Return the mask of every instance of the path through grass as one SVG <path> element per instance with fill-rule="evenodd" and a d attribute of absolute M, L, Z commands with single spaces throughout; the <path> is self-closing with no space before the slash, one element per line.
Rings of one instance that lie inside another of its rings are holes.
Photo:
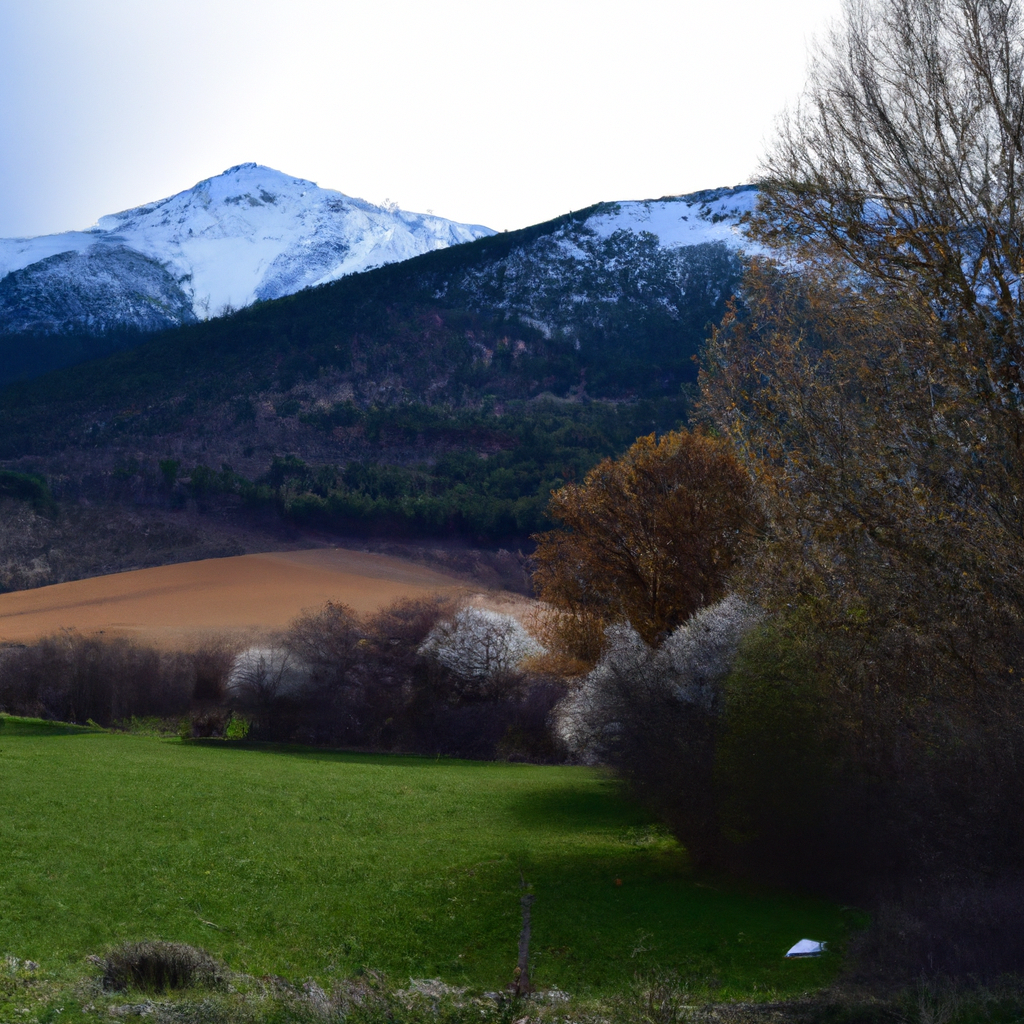
<path fill-rule="evenodd" d="M 614 991 L 641 973 L 671 971 L 719 997 L 791 994 L 825 984 L 836 967 L 833 960 L 786 962 L 781 955 L 797 938 L 842 939 L 842 914 L 831 905 L 788 895 L 742 892 L 737 886 L 693 876 L 679 847 L 620 797 L 613 783 L 594 770 L 189 744 L 147 737 L 72 730 L 6 719 L 0 735 L 0 952 L 37 961 L 51 969 L 80 970 L 83 957 L 119 940 L 158 938 L 202 945 L 245 973 L 324 978 L 375 968 L 395 978 L 440 977 L 450 982 L 497 989 L 511 978 L 519 926 L 519 869 L 534 888 L 533 970 L 536 983 L 582 994 Z"/>

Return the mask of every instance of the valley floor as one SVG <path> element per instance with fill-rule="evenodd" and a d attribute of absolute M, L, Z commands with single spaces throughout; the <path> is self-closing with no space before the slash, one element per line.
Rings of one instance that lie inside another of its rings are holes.
<path fill-rule="evenodd" d="M 519 933 L 521 882 L 534 894 L 531 964 L 535 986 L 585 999 L 610 997 L 645 977 L 669 977 L 686 999 L 773 1001 L 819 990 L 835 976 L 848 921 L 843 911 L 827 903 L 780 892 L 754 890 L 694 873 L 677 843 L 621 796 L 614 781 L 594 769 L 360 754 L 125 735 L 7 717 L 0 729 L 0 845 L 6 865 L 0 875 L 0 956 L 38 964 L 37 979 L 76 985 L 89 971 L 87 960 L 122 942 L 154 938 L 205 947 L 232 970 L 255 979 L 280 975 L 299 992 L 308 980 L 327 992 L 353 977 L 434 978 L 477 994 L 502 990 L 512 979 Z M 802 937 L 829 940 L 838 952 L 816 960 L 787 961 L 782 954 Z M 0 993 L 0 1020 L 11 1020 L 11 1005 Z"/>
<path fill-rule="evenodd" d="M 145 1020 L 153 1024 L 640 1024 L 846 1024 L 1020 1022 L 1024 999 L 1019 979 L 985 989 L 928 983 L 875 995 L 842 979 L 841 968 L 863 915 L 824 902 L 695 872 L 674 840 L 621 795 L 613 780 L 595 769 L 361 754 L 223 741 L 191 742 L 0 716 L 0 1023 L 91 1024 L 98 1020 Z M 186 943 L 215 957 L 217 975 L 173 990 L 112 986 L 110 967 L 139 943 Z M 523 886 L 534 896 L 530 958 L 532 996 L 512 998 Z M 802 936 L 828 941 L 830 950 L 819 959 L 784 960 L 785 949 Z"/>

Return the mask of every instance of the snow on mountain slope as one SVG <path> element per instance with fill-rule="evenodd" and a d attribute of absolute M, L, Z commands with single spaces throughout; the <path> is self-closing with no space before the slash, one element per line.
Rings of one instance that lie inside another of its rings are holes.
<path fill-rule="evenodd" d="M 45 258 L 24 269 L 13 271 L 0 280 L 0 333 L 58 334 L 72 332 L 95 335 L 110 332 L 129 324 L 139 330 L 159 330 L 195 321 L 191 303 L 178 284 L 159 262 L 125 246 L 97 245 L 83 251 L 66 251 Z"/>
<path fill-rule="evenodd" d="M 756 249 L 745 234 L 743 219 L 753 208 L 758 194 L 753 186 L 738 186 L 649 201 L 608 202 L 564 220 L 549 232 L 515 246 L 499 258 L 481 260 L 431 283 L 437 297 L 482 312 L 516 318 L 540 330 L 547 339 L 565 338 L 577 349 L 596 336 L 622 338 L 622 345 L 631 344 L 647 330 L 665 334 L 684 329 L 694 336 L 704 337 L 706 322 L 719 318 L 742 273 L 741 254 Z"/>
<path fill-rule="evenodd" d="M 753 211 L 757 196 L 756 186 L 740 186 L 735 188 L 722 188 L 655 200 L 602 204 L 601 208 L 586 221 L 586 227 L 600 238 L 610 238 L 615 232 L 624 230 L 635 234 L 649 232 L 657 237 L 661 246 L 669 249 L 720 242 L 735 250 L 750 250 L 751 246 L 744 234 L 741 219 Z"/>
<path fill-rule="evenodd" d="M 63 253 L 96 254 L 107 247 L 132 250 L 162 265 L 191 302 L 193 315 L 205 318 L 264 299 L 275 298 L 346 275 L 495 233 L 484 226 L 459 224 L 440 217 L 380 207 L 256 164 L 242 164 L 172 197 L 102 218 L 93 229 L 29 239 L 0 239 L 0 280 L 13 271 L 27 272 L 49 258 Z"/>
<path fill-rule="evenodd" d="M 104 333 L 121 329 L 148 331 L 203 319 L 375 267 L 493 234 L 488 228 L 371 204 L 255 164 L 242 164 L 172 197 L 102 218 L 91 230 L 24 239 L 0 239 L 0 334 Z M 521 317 L 549 335 L 580 337 L 581 332 L 604 324 L 638 302 L 681 318 L 707 303 L 694 297 L 734 287 L 737 252 L 750 248 L 741 222 L 757 200 L 752 185 L 653 200 L 604 203 L 514 247 L 502 258 L 468 252 L 462 270 L 436 283 L 435 292 L 481 311 Z"/>

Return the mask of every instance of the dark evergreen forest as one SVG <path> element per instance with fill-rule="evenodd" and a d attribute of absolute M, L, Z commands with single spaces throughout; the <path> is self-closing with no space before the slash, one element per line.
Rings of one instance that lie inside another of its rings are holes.
<path fill-rule="evenodd" d="M 671 429 L 685 420 L 702 343 L 723 314 L 743 268 L 722 244 L 663 250 L 653 235 L 620 232 L 601 240 L 584 225 L 590 210 L 529 228 L 438 251 L 216 319 L 149 336 L 6 337 L 1 343 L 9 383 L 0 394 L 0 459 L 9 470 L 41 474 L 60 501 L 271 510 L 294 526 L 380 536 L 455 537 L 479 543 L 523 542 L 548 524 L 544 512 L 551 489 L 581 476 L 602 457 L 622 452 L 638 435 Z"/>

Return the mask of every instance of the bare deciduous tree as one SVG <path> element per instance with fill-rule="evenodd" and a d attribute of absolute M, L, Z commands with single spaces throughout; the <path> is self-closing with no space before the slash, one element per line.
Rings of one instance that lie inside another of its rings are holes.
<path fill-rule="evenodd" d="M 805 260 L 845 261 L 862 283 L 912 293 L 932 309 L 951 337 L 972 337 L 993 398 L 1020 401 L 1021 279 L 1024 244 L 1024 39 L 1017 0 L 847 0 L 843 23 L 829 35 L 812 60 L 808 85 L 800 105 L 785 118 L 763 168 L 761 238 Z"/>
<path fill-rule="evenodd" d="M 1024 626 L 1024 397 L 1022 393 L 1024 233 L 1024 44 L 1018 0 L 847 0 L 844 20 L 817 50 L 802 103 L 783 120 L 764 167 L 760 208 L 751 229 L 770 254 L 754 258 L 735 309 L 709 345 L 701 378 L 705 408 L 734 444 L 761 487 L 769 514 L 767 541 L 744 580 L 759 603 L 789 613 L 811 639 L 809 662 L 827 694 L 819 739 L 842 753 L 843 785 L 863 795 L 847 806 L 846 820 L 861 822 L 843 841 L 878 836 L 872 856 L 912 864 L 1019 864 L 1020 829 L 991 824 L 1015 820 L 1024 732 L 1020 703 Z"/>
<path fill-rule="evenodd" d="M 803 583 L 863 599 L 860 589 L 889 590 L 887 615 L 915 611 L 928 620 L 927 601 L 944 617 L 943 601 L 971 597 L 976 615 L 1019 615 L 1024 606 L 1024 394 L 1021 390 L 1024 250 L 1024 182 L 1019 174 L 1024 146 L 1024 48 L 1017 0 L 847 0 L 845 20 L 817 50 L 801 106 L 785 118 L 766 163 L 755 236 L 775 250 L 775 261 L 756 260 L 745 282 L 745 304 L 710 345 L 702 383 L 707 406 L 773 496 L 775 539 L 789 543 L 788 563 L 803 562 Z"/>

